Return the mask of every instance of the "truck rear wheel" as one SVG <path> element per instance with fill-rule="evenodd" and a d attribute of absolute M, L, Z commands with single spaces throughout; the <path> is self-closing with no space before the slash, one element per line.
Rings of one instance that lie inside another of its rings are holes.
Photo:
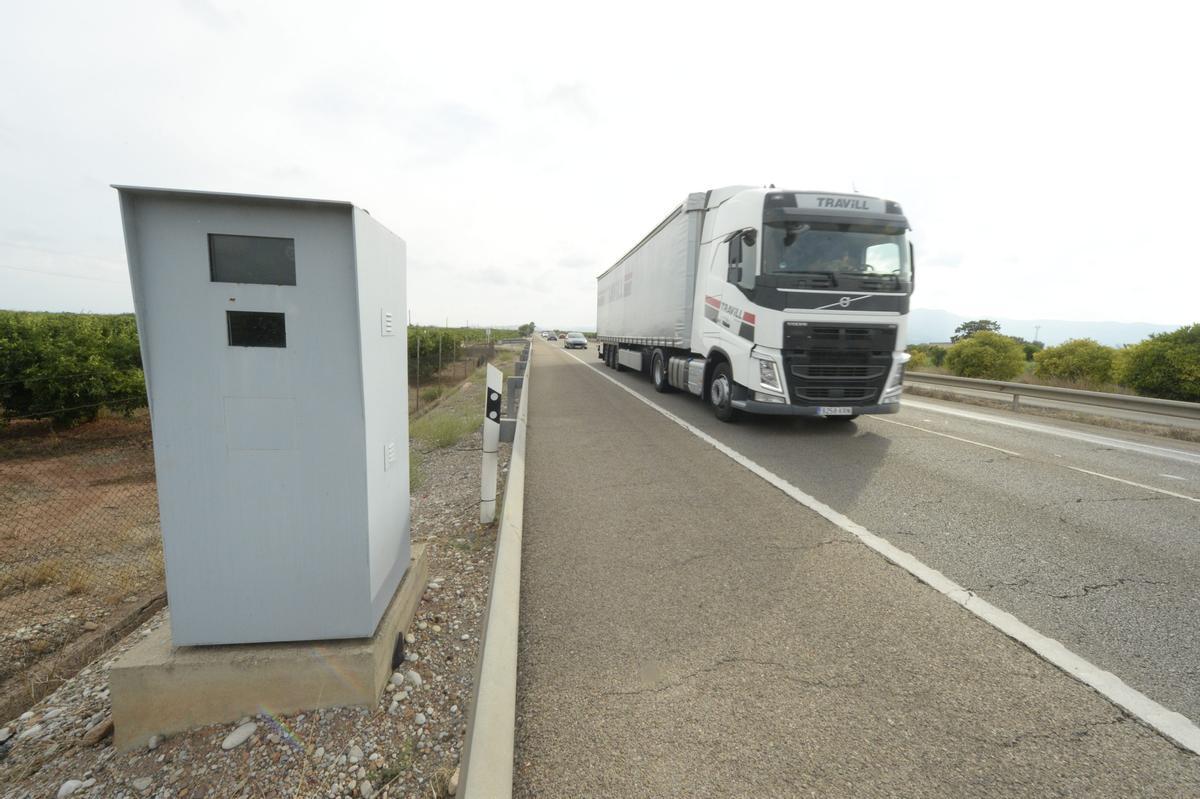
<path fill-rule="evenodd" d="M 666 359 L 661 349 L 655 349 L 652 358 L 652 375 L 654 388 L 659 393 L 666 393 L 670 391 L 671 387 L 668 380 Z"/>
<path fill-rule="evenodd" d="M 709 400 L 717 419 L 724 422 L 731 422 L 735 420 L 736 412 L 732 404 L 733 384 L 732 371 L 728 363 L 721 362 L 715 366 L 709 390 Z"/>

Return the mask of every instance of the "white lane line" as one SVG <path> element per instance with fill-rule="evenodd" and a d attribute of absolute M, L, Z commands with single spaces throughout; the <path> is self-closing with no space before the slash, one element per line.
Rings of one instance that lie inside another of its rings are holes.
<path fill-rule="evenodd" d="M 1072 652 L 1059 642 L 1038 632 L 1007 612 L 999 609 L 902 550 L 733 449 L 598 369 L 588 368 L 589 372 L 601 377 L 650 407 L 795 500 L 857 538 L 865 545 L 1000 631 L 1019 642 L 1072 677 L 1087 685 L 1185 749 L 1200 755 L 1200 727 L 1184 716 L 1163 706 L 1125 683 L 1117 676 L 1100 668 Z M 574 354 L 563 352 L 585 366 L 590 366 Z"/>
<path fill-rule="evenodd" d="M 1177 493 L 1109 475 L 1077 467 L 1067 465 L 1066 467 L 1075 471 L 1121 483 L 1172 497 L 1190 501 L 1200 503 L 1200 498 Z"/>
<path fill-rule="evenodd" d="M 1066 468 L 1086 474 L 1122 483 L 1154 492 L 1177 498 L 1200 503 L 1200 498 L 1184 495 L 1117 477 L 1081 468 L 1063 464 Z M 1024 457 L 1019 453 L 983 443 L 896 421 L 880 415 L 871 417 L 873 421 L 885 422 L 902 426 L 966 443 L 994 450 L 1017 457 Z M 1178 480 L 1186 479 L 1164 474 L 1163 477 L 1173 477 Z"/>
<path fill-rule="evenodd" d="M 901 407 L 908 407 L 950 415 L 977 421 L 1021 429 L 1033 432 L 1057 436 L 1116 449 L 1121 449 L 1193 464 L 1200 464 L 1200 453 L 1173 449 L 1091 434 L 1073 430 L 961 410 L 942 407 L 906 397 L 902 400 Z"/>
<path fill-rule="evenodd" d="M 1166 478 L 1171 479 L 1182 481 L 1187 481 L 1187 478 L 1175 475 L 1163 473 L 1160 473 L 1158 476 Z"/>
<path fill-rule="evenodd" d="M 906 427 L 961 442 L 998 451 L 1016 457 L 1024 457 L 1021 453 L 964 438 L 893 420 L 880 415 L 871 417 L 873 421 L 878 421 Z"/>

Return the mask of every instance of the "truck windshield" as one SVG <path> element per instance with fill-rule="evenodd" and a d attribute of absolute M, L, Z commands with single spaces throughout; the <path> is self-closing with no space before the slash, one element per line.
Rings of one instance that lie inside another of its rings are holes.
<path fill-rule="evenodd" d="M 797 274 L 848 275 L 893 277 L 898 281 L 910 281 L 911 267 L 905 233 L 902 229 L 814 222 L 767 223 L 764 227 L 763 273 L 780 275 Z"/>

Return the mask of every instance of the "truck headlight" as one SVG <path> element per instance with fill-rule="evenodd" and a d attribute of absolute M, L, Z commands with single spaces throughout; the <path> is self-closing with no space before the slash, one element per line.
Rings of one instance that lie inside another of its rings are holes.
<path fill-rule="evenodd" d="M 903 389 L 902 383 L 905 370 L 906 359 L 895 366 L 881 397 L 881 404 L 891 404 L 899 402 L 900 396 Z"/>
<path fill-rule="evenodd" d="M 784 397 L 768 393 L 755 391 L 753 393 L 753 397 L 757 402 L 774 403 L 784 403 L 787 401 Z"/>
<path fill-rule="evenodd" d="M 782 392 L 778 371 L 774 361 L 759 359 L 760 381 L 761 386 L 775 391 Z"/>

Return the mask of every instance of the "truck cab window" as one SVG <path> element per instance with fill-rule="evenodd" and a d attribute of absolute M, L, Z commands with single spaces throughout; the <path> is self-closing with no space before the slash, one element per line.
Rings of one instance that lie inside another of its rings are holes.
<path fill-rule="evenodd" d="M 740 235 L 731 239 L 728 244 L 729 265 L 728 280 L 747 291 L 754 289 L 758 265 L 757 233 L 752 231 L 749 235 Z"/>
<path fill-rule="evenodd" d="M 899 274 L 901 270 L 901 263 L 900 248 L 898 244 L 893 242 L 887 242 L 866 247 L 864 255 L 866 272 L 889 274 Z"/>

